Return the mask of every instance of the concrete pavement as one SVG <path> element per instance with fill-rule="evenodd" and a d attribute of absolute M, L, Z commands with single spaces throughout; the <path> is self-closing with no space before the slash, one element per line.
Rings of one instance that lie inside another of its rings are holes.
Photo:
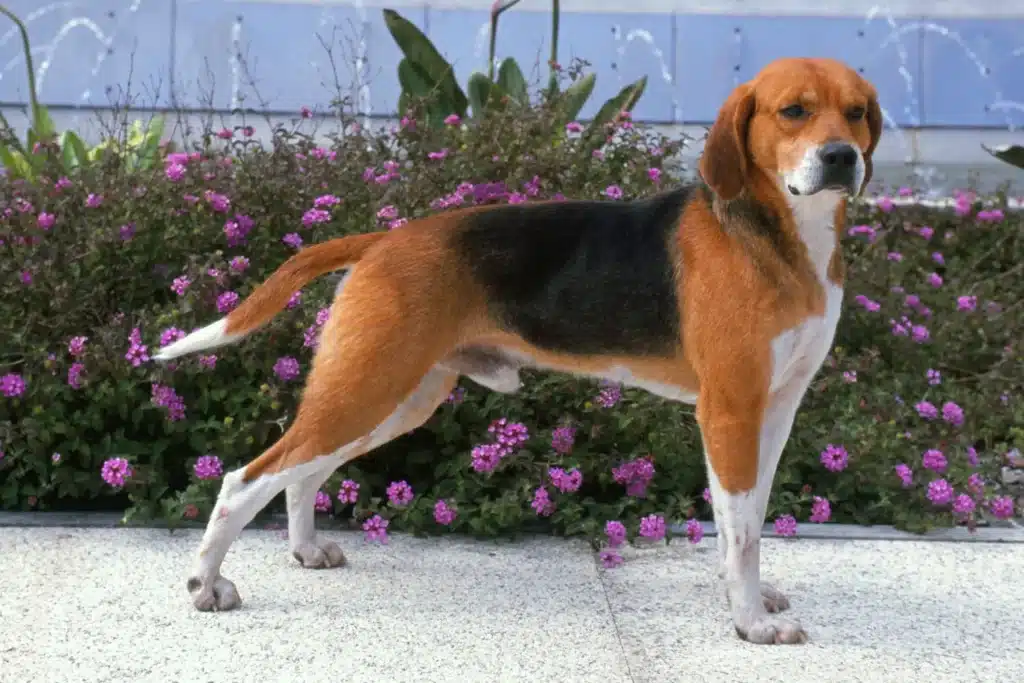
<path fill-rule="evenodd" d="M 358 533 L 326 531 L 346 549 L 350 563 L 346 568 L 322 571 L 302 570 L 289 555 L 279 531 L 246 530 L 228 556 L 224 573 L 236 582 L 244 602 L 237 612 L 207 614 L 193 611 L 184 586 L 199 530 L 0 527 L 0 682 L 102 683 L 198 683 L 344 681 L 351 683 L 641 682 L 646 683 L 847 682 L 950 682 L 1019 680 L 1024 670 L 1024 583 L 1024 544 L 766 539 L 763 550 L 765 577 L 786 593 L 811 639 L 807 646 L 753 646 L 738 640 L 728 621 L 724 597 L 715 579 L 716 540 L 628 550 L 624 566 L 604 571 L 585 542 L 547 538 L 498 543 L 455 538 L 421 539 L 396 534 L 387 546 L 366 545 Z"/>

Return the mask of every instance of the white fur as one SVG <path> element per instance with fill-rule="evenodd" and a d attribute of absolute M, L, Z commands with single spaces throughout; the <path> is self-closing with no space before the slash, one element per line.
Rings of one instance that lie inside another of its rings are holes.
<path fill-rule="evenodd" d="M 793 187 L 803 196 L 812 197 L 822 185 L 822 179 L 824 175 L 824 165 L 818 153 L 819 146 L 810 146 L 805 151 L 800 163 L 793 169 L 782 174 L 784 192 L 789 195 L 788 187 Z M 860 150 L 854 147 L 857 154 L 857 158 L 855 166 L 855 182 L 854 187 L 859 189 L 862 185 L 866 171 L 865 161 Z"/>
<path fill-rule="evenodd" d="M 241 600 L 233 583 L 220 574 L 221 566 L 230 546 L 244 528 L 281 490 L 286 489 L 289 518 L 289 542 L 293 553 L 305 567 L 337 566 L 345 561 L 335 543 L 318 543 L 313 522 L 313 503 L 317 491 L 330 474 L 349 459 L 386 443 L 409 428 L 409 413 L 423 409 L 423 401 L 437 395 L 449 375 L 447 371 L 436 369 L 427 373 L 418 386 L 395 411 L 366 436 L 331 453 L 277 472 L 262 475 L 247 483 L 243 481 L 244 468 L 226 474 L 198 550 L 188 587 L 195 606 L 201 610 L 228 610 L 238 606 Z"/>
<path fill-rule="evenodd" d="M 153 360 L 164 361 L 194 352 L 230 344 L 240 339 L 242 335 L 230 335 L 226 333 L 227 322 L 225 318 L 201 328 L 161 349 L 153 356 Z"/>
<path fill-rule="evenodd" d="M 757 481 L 754 490 L 736 494 L 725 491 L 708 462 L 709 483 L 719 535 L 720 575 L 724 579 L 734 624 L 752 643 L 802 643 L 807 637 L 798 621 L 770 613 L 788 607 L 786 597 L 760 580 L 760 537 L 774 477 L 800 403 L 831 347 L 841 311 L 843 290 L 827 280 L 828 265 L 836 245 L 834 217 L 841 195 L 830 190 L 807 196 L 792 196 L 787 192 L 798 230 L 826 295 L 825 315 L 810 318 L 782 333 L 772 343 L 771 395 L 763 418 L 759 444 Z"/>

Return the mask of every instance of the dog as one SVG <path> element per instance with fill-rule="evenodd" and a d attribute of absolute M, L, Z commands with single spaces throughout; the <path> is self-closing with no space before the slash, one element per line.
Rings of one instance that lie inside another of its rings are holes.
<path fill-rule="evenodd" d="M 671 400 L 695 403 L 719 537 L 719 568 L 736 634 L 753 644 L 802 643 L 808 638 L 799 621 L 778 614 L 790 606 L 786 596 L 760 580 L 760 537 L 775 472 L 801 400 L 830 349 L 841 310 L 845 268 L 841 247 L 847 197 L 859 195 L 872 176 L 872 157 L 883 128 L 875 87 L 847 66 L 831 59 L 786 58 L 771 63 L 728 96 L 708 133 L 695 182 L 636 201 L 555 201 L 458 209 L 414 220 L 395 230 L 346 237 L 307 247 L 290 258 L 230 314 L 161 349 L 154 358 L 161 361 L 238 341 L 272 319 L 309 280 L 344 269 L 294 420 L 279 440 L 244 467 L 226 474 L 186 586 L 198 610 L 231 610 L 242 603 L 235 585 L 220 573 L 225 554 L 244 526 L 283 488 L 286 492 L 290 550 L 303 567 L 322 568 L 344 565 L 346 557 L 335 543 L 318 539 L 313 522 L 315 493 L 337 467 L 423 424 L 450 393 L 460 375 L 495 391 L 512 392 L 519 388 L 519 367 L 529 367 L 621 382 Z"/>

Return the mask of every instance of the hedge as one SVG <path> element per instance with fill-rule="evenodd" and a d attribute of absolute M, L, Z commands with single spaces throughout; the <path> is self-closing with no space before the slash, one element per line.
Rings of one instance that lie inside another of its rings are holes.
<path fill-rule="evenodd" d="M 0 177 L 0 340 L 0 506 L 7 510 L 126 510 L 127 518 L 204 519 L 213 505 L 221 474 L 253 458 L 281 435 L 293 412 L 337 276 L 309 284 L 268 327 L 236 346 L 162 366 L 148 359 L 155 348 L 223 315 L 302 245 L 360 232 L 396 229 L 409 219 L 461 206 L 566 197 L 621 201 L 654 193 L 681 180 L 668 163 L 687 141 L 654 134 L 620 116 L 597 151 L 542 105 L 498 111 L 469 125 L 453 115 L 440 130 L 417 125 L 415 111 L 391 129 L 369 130 L 339 112 L 339 132 L 321 147 L 301 119 L 275 130 L 271 144 L 261 144 L 243 127 L 210 132 L 185 151 L 166 153 L 154 169 L 130 171 L 113 161 L 30 184 Z M 1000 488 L 998 469 L 1024 440 L 1024 363 L 1021 355 L 1024 243 L 1020 217 L 1004 210 L 1006 197 L 981 197 L 964 192 L 953 210 L 854 202 L 844 243 L 848 262 L 847 300 L 834 349 L 803 403 L 776 478 L 769 516 L 786 535 L 813 523 L 891 524 L 913 530 L 958 524 L 972 526 L 1014 514 L 1014 499 Z M 556 534 L 661 537 L 672 523 L 711 518 L 694 410 L 635 390 L 552 373 L 524 372 L 525 387 L 516 395 L 495 394 L 465 380 L 425 426 L 340 469 L 318 496 L 317 509 L 378 539 L 397 528 L 422 533 L 466 532 L 489 537 L 538 526 Z M 690 540 L 700 541 L 699 525 L 689 524 Z"/>

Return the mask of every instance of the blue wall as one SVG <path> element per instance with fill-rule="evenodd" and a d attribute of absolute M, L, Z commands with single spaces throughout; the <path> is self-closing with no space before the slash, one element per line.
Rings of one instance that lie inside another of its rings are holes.
<path fill-rule="evenodd" d="M 886 17 L 828 16 L 729 16 L 720 14 L 565 12 L 561 19 L 560 60 L 566 66 L 574 55 L 589 60 L 598 75 L 597 88 L 584 117 L 625 84 L 647 73 L 649 86 L 636 109 L 636 118 L 651 122 L 707 123 L 735 82 L 749 78 L 770 59 L 788 55 L 820 55 L 838 57 L 860 70 L 875 83 L 891 122 L 902 127 L 1007 127 L 1024 125 L 1024 106 L 1004 103 L 1024 102 L 1024 55 L 1024 19 L 935 19 L 902 15 L 892 26 Z M 379 116 L 393 113 L 399 92 L 395 72 L 400 55 L 384 25 L 379 7 L 365 8 L 354 4 L 216 0 L 74 0 L 41 5 L 39 0 L 8 0 L 7 6 L 28 22 L 42 101 L 52 105 L 103 107 L 122 97 L 130 76 L 136 105 L 202 107 L 207 92 L 220 110 L 236 105 L 293 112 L 303 105 L 327 105 L 333 81 L 327 53 L 316 35 L 333 44 L 343 86 L 360 81 L 350 62 L 362 50 L 366 61 L 361 75 L 369 111 Z M 455 66 L 462 84 L 473 70 L 485 70 L 487 10 L 431 8 L 428 4 L 399 10 L 424 30 Z M 498 34 L 498 56 L 515 56 L 531 81 L 546 78 L 550 15 L 513 9 L 503 15 Z M 28 97 L 20 40 L 13 27 L 0 36 L 0 104 L 24 103 Z M 237 66 L 234 53 L 240 52 L 250 75 Z"/>

